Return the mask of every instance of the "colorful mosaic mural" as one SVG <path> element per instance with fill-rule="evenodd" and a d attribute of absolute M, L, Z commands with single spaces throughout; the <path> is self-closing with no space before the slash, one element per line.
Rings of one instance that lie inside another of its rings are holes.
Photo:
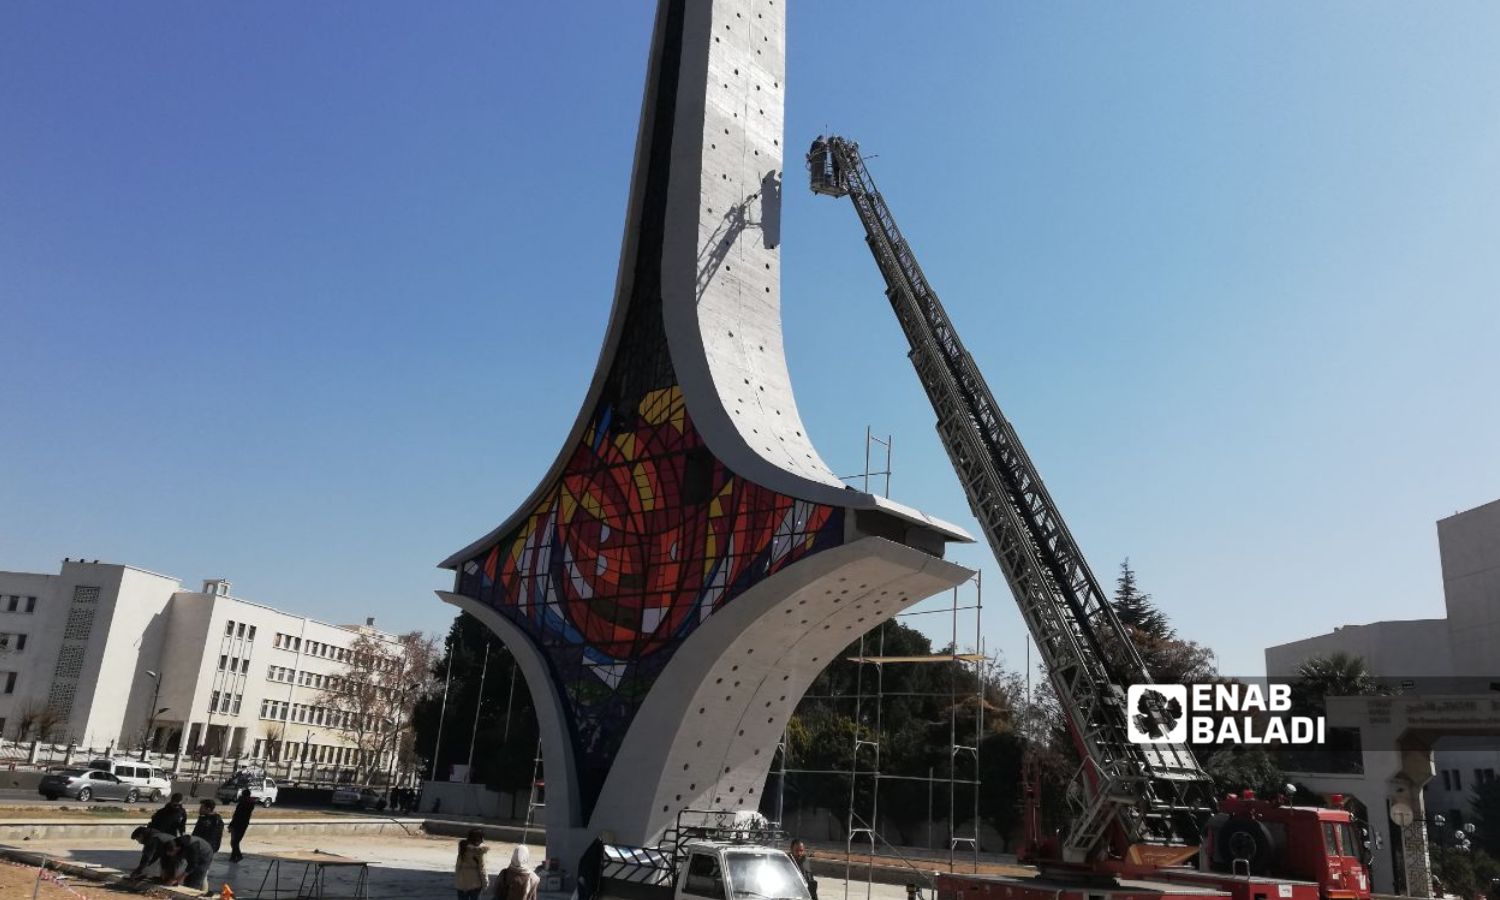
<path fill-rule="evenodd" d="M 519 527 L 460 566 L 458 591 L 499 609 L 536 641 L 553 668 L 556 685 L 565 693 L 585 806 L 590 808 L 636 710 L 675 650 L 700 623 L 756 582 L 809 554 L 842 542 L 843 510 L 789 498 L 736 476 L 711 455 L 693 426 L 678 386 L 643 391 L 630 405 L 604 401 L 557 482 Z"/>

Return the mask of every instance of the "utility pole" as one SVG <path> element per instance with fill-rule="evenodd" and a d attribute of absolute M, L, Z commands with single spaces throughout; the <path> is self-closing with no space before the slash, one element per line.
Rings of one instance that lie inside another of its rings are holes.
<path fill-rule="evenodd" d="M 445 667 L 445 673 L 444 688 L 436 739 L 433 749 L 429 780 L 435 782 L 438 762 L 441 746 L 442 734 L 453 665 L 453 643 L 450 639 L 447 649 L 447 663 Z"/>
<path fill-rule="evenodd" d="M 491 645 L 488 640 L 486 644 L 477 698 L 467 762 L 466 779 L 472 783 L 472 773 L 473 759 L 477 737 L 477 732 L 480 715 L 484 705 L 483 694 L 487 677 L 487 671 Z"/>

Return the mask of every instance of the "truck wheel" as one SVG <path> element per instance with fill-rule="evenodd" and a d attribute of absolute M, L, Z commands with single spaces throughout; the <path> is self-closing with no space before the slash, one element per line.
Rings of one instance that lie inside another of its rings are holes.
<path fill-rule="evenodd" d="M 263 808 L 270 808 L 273 802 L 271 798 L 267 796 L 260 801 Z"/>
<path fill-rule="evenodd" d="M 133 789 L 128 791 L 125 797 L 125 802 L 129 804 L 133 804 L 138 801 L 139 797 L 138 790 Z"/>
<path fill-rule="evenodd" d="M 1251 873 L 1256 875 L 1265 874 L 1270 868 L 1275 849 L 1275 843 L 1267 827 L 1259 821 L 1236 818 L 1226 823 L 1219 832 L 1217 841 L 1226 862 L 1232 865 L 1235 860 L 1243 859 L 1248 863 Z"/>

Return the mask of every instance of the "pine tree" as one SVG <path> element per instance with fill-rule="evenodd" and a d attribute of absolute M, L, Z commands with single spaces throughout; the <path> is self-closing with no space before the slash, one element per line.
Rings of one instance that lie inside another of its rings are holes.
<path fill-rule="evenodd" d="M 1127 558 L 1120 564 L 1120 573 L 1116 582 L 1116 590 L 1112 603 L 1116 614 L 1123 625 L 1133 632 L 1132 637 L 1142 636 L 1158 640 L 1169 640 L 1176 636 L 1164 615 L 1155 607 L 1150 594 L 1144 593 L 1138 587 L 1135 574 Z"/>

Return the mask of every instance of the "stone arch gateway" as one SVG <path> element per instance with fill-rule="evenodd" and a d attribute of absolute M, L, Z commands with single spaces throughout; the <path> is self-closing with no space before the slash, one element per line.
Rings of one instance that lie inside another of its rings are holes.
<path fill-rule="evenodd" d="M 438 596 L 485 622 L 515 654 L 539 712 L 548 790 L 545 822 L 549 852 L 571 871 L 585 846 L 605 830 L 623 844 L 657 841 L 681 808 L 755 808 L 785 722 L 816 674 L 850 641 L 913 603 L 965 580 L 971 572 L 942 558 L 946 542 L 971 540 L 963 531 L 886 499 L 846 488 L 814 451 L 793 399 L 782 345 L 779 282 L 785 11 L 777 0 L 659 0 L 615 296 L 595 377 L 563 449 L 534 492 L 502 524 L 440 564 L 455 571 L 455 588 Z"/>

